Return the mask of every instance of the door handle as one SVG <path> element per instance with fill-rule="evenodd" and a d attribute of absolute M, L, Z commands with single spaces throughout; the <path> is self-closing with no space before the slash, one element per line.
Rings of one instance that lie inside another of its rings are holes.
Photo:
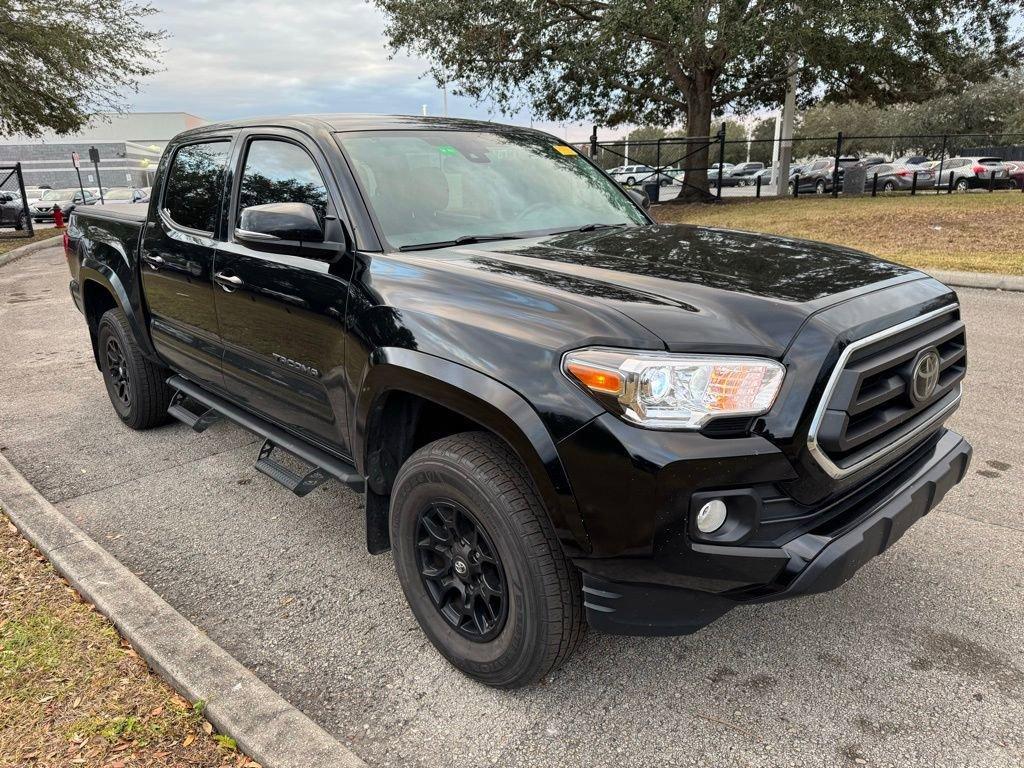
<path fill-rule="evenodd" d="M 163 266 L 165 262 L 163 258 L 158 255 L 143 254 L 142 259 L 152 268 L 156 270 Z"/>
<path fill-rule="evenodd" d="M 214 279 L 221 288 L 227 292 L 231 292 L 244 286 L 244 281 L 235 275 L 229 274 L 225 272 L 219 272 L 214 275 Z"/>

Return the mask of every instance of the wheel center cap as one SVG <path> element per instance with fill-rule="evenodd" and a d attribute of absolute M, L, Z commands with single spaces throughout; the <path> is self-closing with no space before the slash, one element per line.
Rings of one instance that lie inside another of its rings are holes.
<path fill-rule="evenodd" d="M 460 576 L 465 576 L 468 572 L 468 566 L 466 562 L 460 558 L 459 558 L 454 561 L 453 567 L 456 573 Z"/>

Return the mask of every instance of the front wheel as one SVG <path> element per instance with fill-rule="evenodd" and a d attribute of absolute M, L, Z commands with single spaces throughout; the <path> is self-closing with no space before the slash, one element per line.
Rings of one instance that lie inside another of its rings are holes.
<path fill-rule="evenodd" d="M 636 182 L 636 181 L 635 177 L 631 176 L 629 176 L 626 180 L 626 185 L 629 186 L 634 186 Z"/>
<path fill-rule="evenodd" d="M 819 180 L 816 184 L 815 188 L 816 194 L 820 195 L 824 195 L 826 192 L 826 182 L 823 180 Z"/>
<path fill-rule="evenodd" d="M 514 452 L 498 439 L 483 432 L 468 432 L 440 439 L 416 451 L 401 467 L 392 490 L 390 530 L 397 572 L 409 606 L 429 640 L 460 671 L 488 685 L 512 689 L 538 681 L 565 661 L 577 647 L 584 627 L 580 576 L 563 552 L 530 477 Z"/>
<path fill-rule="evenodd" d="M 19 231 L 26 229 L 28 225 L 28 221 L 27 217 L 23 211 L 18 216 L 15 225 L 15 229 Z"/>
<path fill-rule="evenodd" d="M 169 418 L 167 411 L 172 393 L 166 382 L 168 371 L 144 356 L 134 337 L 123 313 L 117 309 L 111 309 L 105 313 L 99 321 L 97 333 L 97 350 L 101 370 L 110 400 L 120 419 L 132 429 L 143 430 L 165 423 Z"/>

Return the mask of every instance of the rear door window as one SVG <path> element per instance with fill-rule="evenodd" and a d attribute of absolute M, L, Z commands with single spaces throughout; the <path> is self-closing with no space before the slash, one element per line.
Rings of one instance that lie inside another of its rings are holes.
<path fill-rule="evenodd" d="M 217 227 L 224 181 L 224 174 L 230 146 L 228 140 L 193 144 L 178 148 L 169 169 L 163 200 L 163 209 L 175 224 L 212 235 Z"/>

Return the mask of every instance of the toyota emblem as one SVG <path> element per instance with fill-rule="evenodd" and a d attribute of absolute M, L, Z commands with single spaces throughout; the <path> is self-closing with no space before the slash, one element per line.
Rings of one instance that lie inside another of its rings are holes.
<path fill-rule="evenodd" d="M 933 347 L 922 351 L 915 361 L 912 369 L 910 385 L 910 396 L 915 405 L 919 405 L 928 400 L 934 393 L 938 383 L 940 370 L 940 358 L 937 350 Z"/>

